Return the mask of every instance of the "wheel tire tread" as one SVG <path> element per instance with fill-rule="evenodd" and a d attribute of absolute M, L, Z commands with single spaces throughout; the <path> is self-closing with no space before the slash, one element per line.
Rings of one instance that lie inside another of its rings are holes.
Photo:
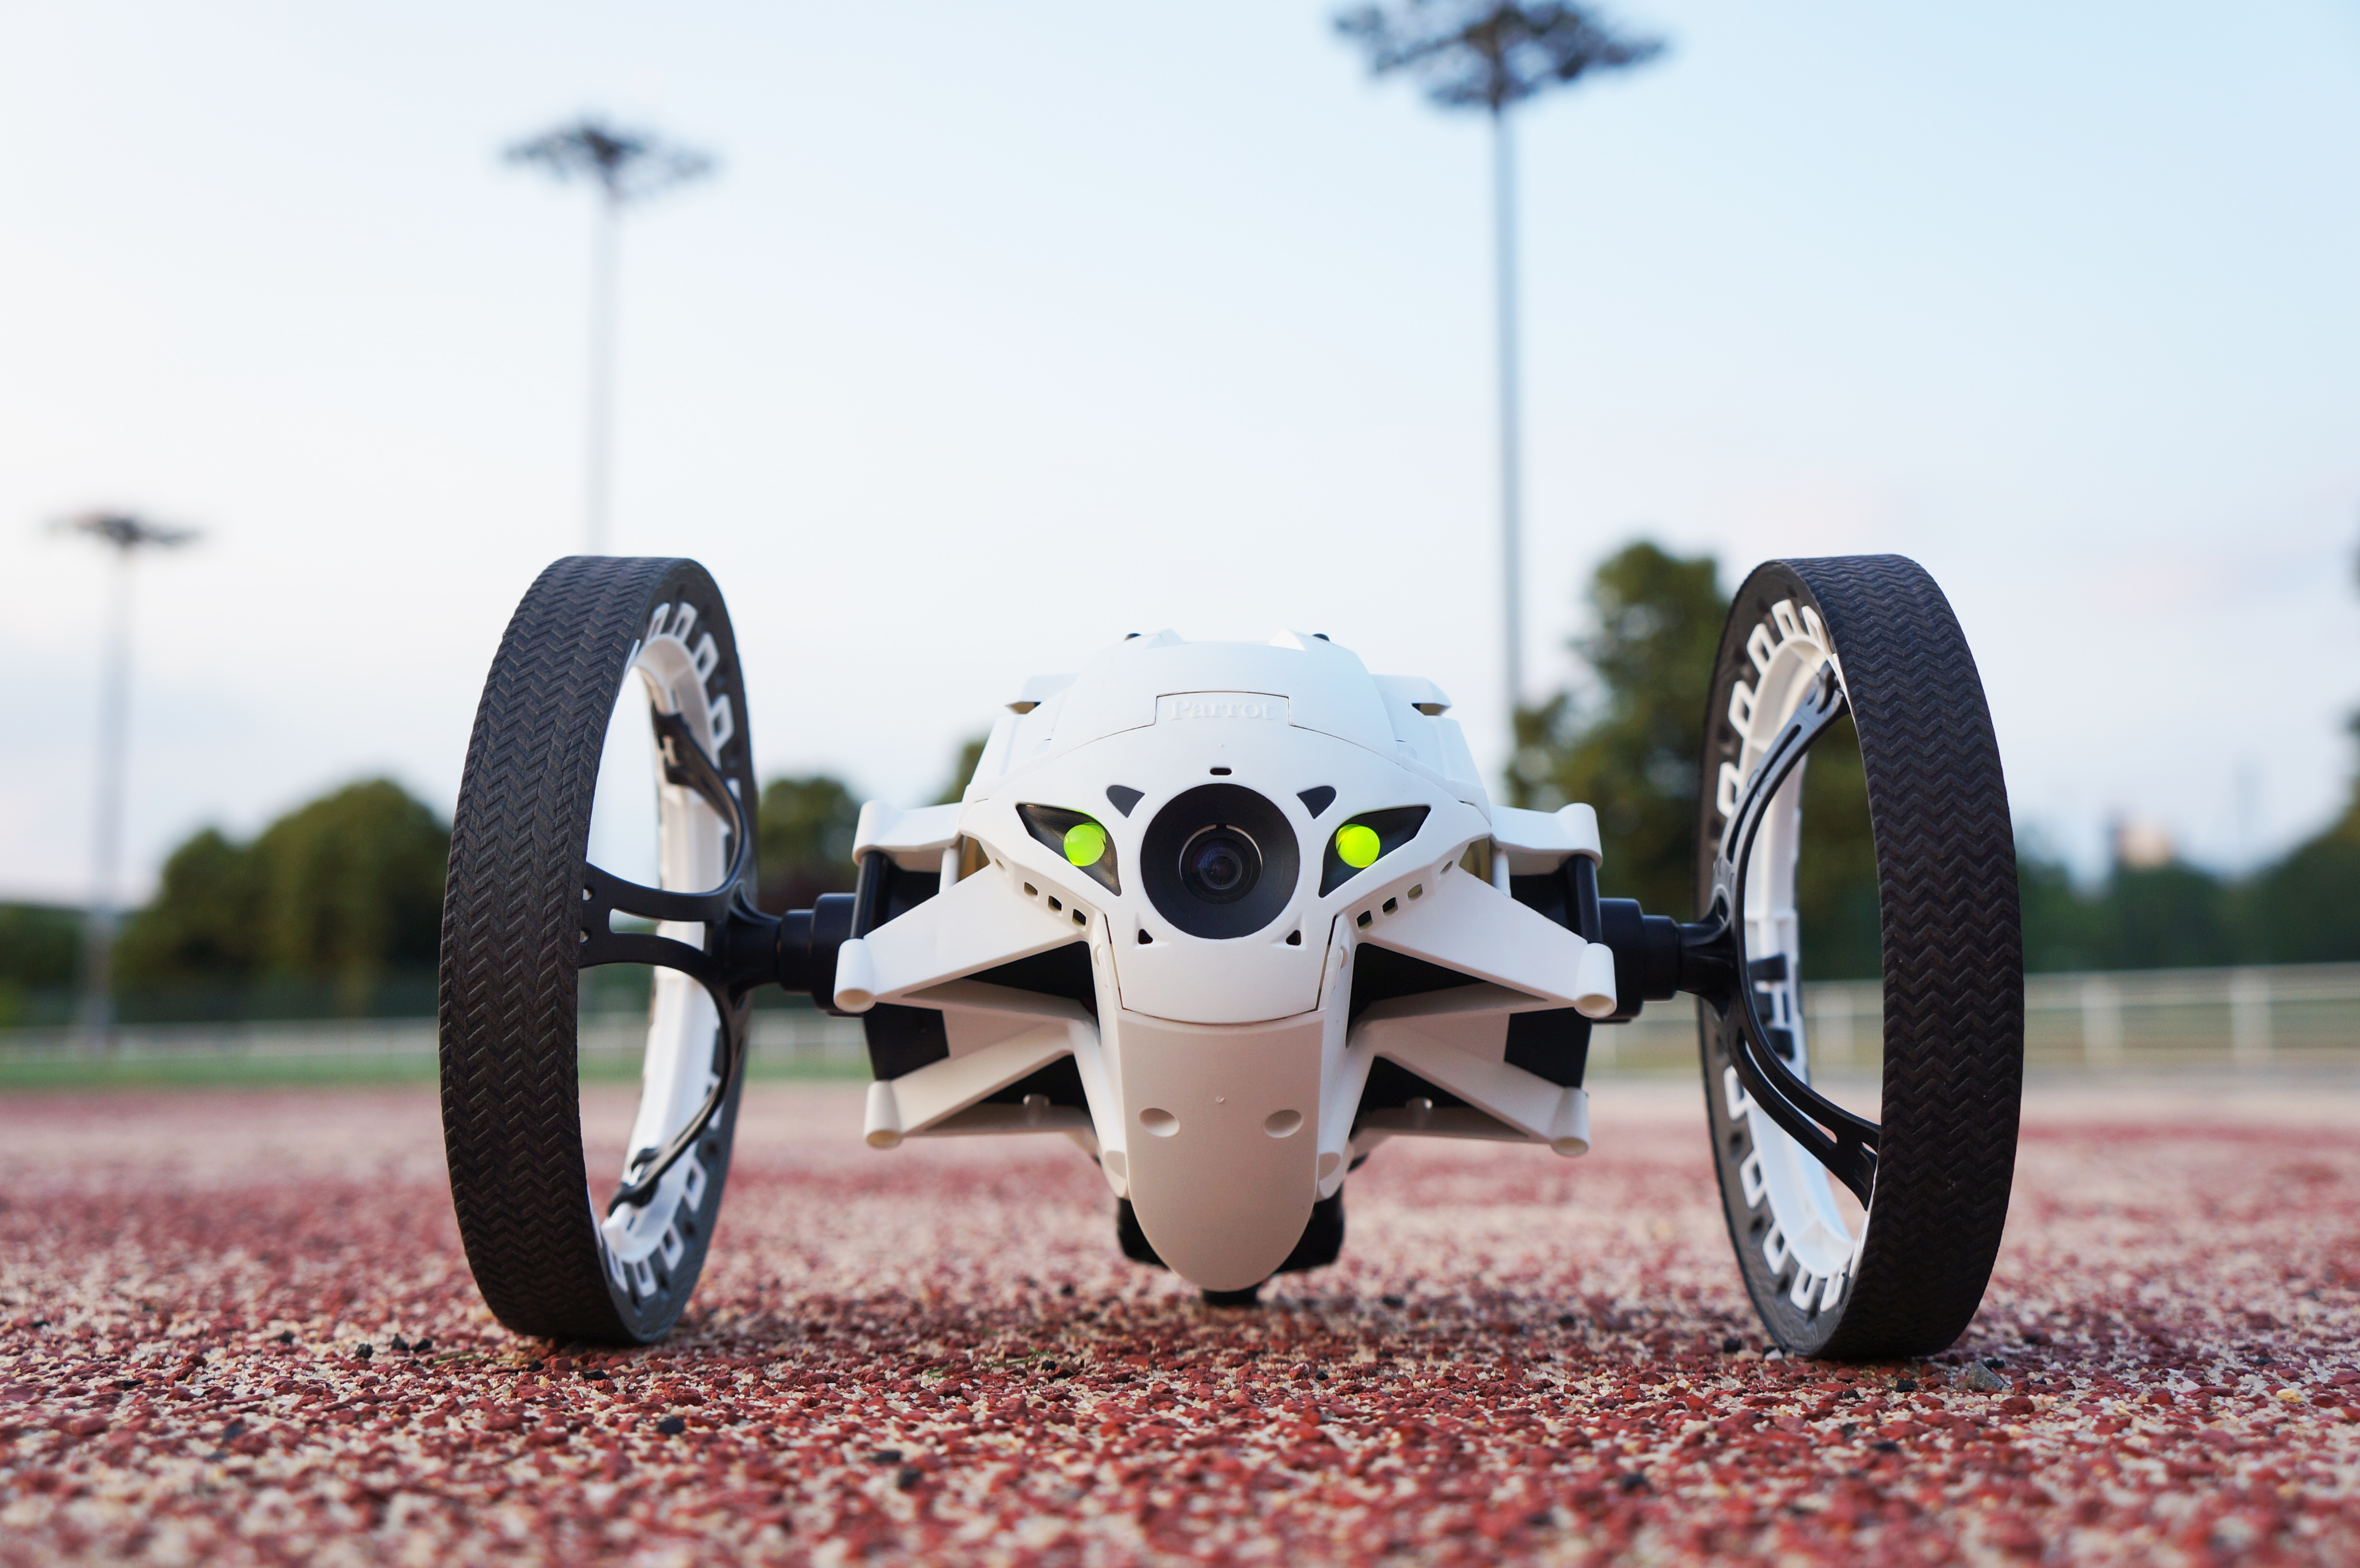
<path fill-rule="evenodd" d="M 438 1011 L 445 1149 L 461 1238 L 479 1289 L 497 1318 L 519 1334 L 602 1342 L 639 1340 L 612 1301 L 586 1190 L 579 1105 L 574 910 L 604 736 L 643 605 L 675 561 L 574 556 L 550 565 L 519 603 L 492 664 L 471 736 L 453 834 L 442 937 Z"/>
<path fill-rule="evenodd" d="M 1736 594 L 1714 692 L 1725 691 L 1731 659 L 1743 659 L 1742 629 L 1764 572 L 1791 576 L 1818 605 L 1841 670 L 1861 747 L 1878 866 L 1884 990 L 1884 1106 L 1879 1157 L 1866 1238 L 1836 1320 L 1812 1334 L 1780 1334 L 1791 1349 L 1837 1358 L 1878 1358 L 1932 1353 L 1956 1342 L 1981 1303 L 2001 1242 L 2012 1185 L 2022 1083 L 2022 947 L 2013 832 L 2003 768 L 1978 670 L 1949 602 L 1922 566 L 1899 555 L 1789 560 L 1761 568 Z M 1747 1284 L 1775 1332 L 1781 1313 L 1748 1268 Z M 1745 1246 L 1733 1203 L 1726 1206 L 1743 1262 Z M 1707 1049 L 1708 1097 L 1720 1092 Z M 1731 1175 L 1716 1133 L 1724 1192 Z"/>

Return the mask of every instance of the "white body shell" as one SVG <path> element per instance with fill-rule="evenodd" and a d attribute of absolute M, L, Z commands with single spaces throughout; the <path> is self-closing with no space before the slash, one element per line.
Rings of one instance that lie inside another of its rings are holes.
<path fill-rule="evenodd" d="M 1506 879 L 1600 855 L 1594 815 L 1585 804 L 1547 814 L 1491 806 L 1442 694 L 1425 680 L 1371 676 L 1354 655 L 1321 638 L 1284 633 L 1267 644 L 1191 642 L 1163 632 L 1107 649 L 1078 676 L 1035 679 L 998 722 L 962 802 L 903 812 L 874 801 L 863 809 L 857 849 L 942 877 L 942 892 L 840 950 L 834 1000 L 849 1012 L 889 1002 L 942 1010 L 950 1056 L 870 1087 L 866 1137 L 880 1149 L 921 1134 L 1063 1130 L 1095 1156 L 1163 1260 L 1207 1290 L 1242 1290 L 1269 1277 L 1301 1237 L 1315 1200 L 1337 1191 L 1351 1163 L 1386 1137 L 1419 1134 L 1532 1140 L 1570 1156 L 1588 1149 L 1587 1098 L 1503 1061 L 1511 1014 L 1570 1007 L 1600 1018 L 1616 1007 L 1612 954 L 1506 896 Z M 1164 804 L 1215 779 L 1254 791 L 1276 808 L 1297 837 L 1299 874 L 1284 907 L 1251 934 L 1217 939 L 1187 934 L 1160 910 L 1141 874 L 1143 839 Z M 1368 944 L 1390 948 L 1465 975 L 1467 985 L 1349 1011 L 1355 953 Z M 1414 836 L 1322 896 L 1321 862 L 1337 826 L 1365 811 L 1428 807 Z M 1079 941 L 1091 952 L 1097 1017 L 1072 1001 L 972 980 L 981 971 Z M 1085 814 L 1106 828 L 1120 891 L 1110 889 L 1026 829 L 1020 804 Z M 1382 1056 L 1475 1107 L 1380 1111 L 1354 1127 L 1370 1067 Z M 1065 1054 L 1075 1057 L 1089 1108 L 980 1103 Z M 1335 791 L 1316 817 L 1303 794 Z"/>

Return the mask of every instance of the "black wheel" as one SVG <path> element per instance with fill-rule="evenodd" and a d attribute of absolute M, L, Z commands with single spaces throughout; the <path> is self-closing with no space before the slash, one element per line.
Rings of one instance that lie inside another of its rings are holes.
<path fill-rule="evenodd" d="M 1885 556 L 1772 561 L 1755 570 L 1737 592 L 1712 675 L 1700 789 L 1699 907 L 1708 918 L 1734 909 L 1745 968 L 1738 1002 L 1724 1014 L 1699 1003 L 1704 1087 L 1725 1214 L 1748 1291 L 1773 1339 L 1790 1354 L 1866 1360 L 1932 1353 L 1954 1342 L 1979 1306 L 2002 1236 L 2016 1147 L 2023 1041 L 2021 939 L 2012 827 L 2002 768 L 1976 665 L 1944 595 L 1915 561 Z M 1804 953 L 1794 895 L 1802 855 L 1803 752 L 1848 710 L 1857 735 L 1875 862 L 1884 1006 L 1882 1099 L 1875 1121 L 1849 1117 L 1810 1089 L 1811 1056 L 1801 1004 Z"/>
<path fill-rule="evenodd" d="M 738 655 L 721 595 L 705 569 L 690 561 L 574 557 L 552 564 L 523 598 L 495 657 L 477 713 L 453 822 L 439 972 L 442 1099 L 448 1162 L 460 1233 L 478 1287 L 499 1321 L 520 1334 L 609 1343 L 646 1343 L 665 1334 L 684 1308 L 705 1259 L 727 1175 L 748 1020 L 745 1002 L 693 976 L 708 919 L 730 898 L 752 899 L 754 775 Z M 576 1033 L 582 971 L 604 963 L 657 964 L 650 988 L 641 1093 L 619 1188 L 585 1187 Z M 660 917 L 652 931 L 612 918 L 633 910 Z"/>

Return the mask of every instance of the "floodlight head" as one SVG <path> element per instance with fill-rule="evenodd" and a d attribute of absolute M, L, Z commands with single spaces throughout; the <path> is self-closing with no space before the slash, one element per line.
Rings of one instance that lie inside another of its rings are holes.
<path fill-rule="evenodd" d="M 576 122 L 512 146 L 506 154 L 510 162 L 541 165 L 561 180 L 585 175 L 595 180 L 609 201 L 618 204 L 646 197 L 711 173 L 716 164 L 709 154 L 662 144 L 652 133 L 622 130 L 595 115 L 586 115 Z"/>
<path fill-rule="evenodd" d="M 175 547 L 191 542 L 200 537 L 197 530 L 155 525 L 129 514 L 103 510 L 94 510 L 65 519 L 60 526 L 98 538 L 126 552 L 142 547 Z"/>
<path fill-rule="evenodd" d="M 1515 0 L 1405 0 L 1391 11 L 1372 3 L 1344 11 L 1334 18 L 1338 31 L 1367 50 L 1372 75 L 1407 70 L 1424 83 L 1429 99 L 1444 108 L 1481 108 L 1496 114 L 1554 86 L 1568 85 L 1592 71 L 1630 68 L 1650 60 L 1664 51 L 1663 40 L 1621 36 L 1592 11 L 1578 4 L 1522 4 Z"/>

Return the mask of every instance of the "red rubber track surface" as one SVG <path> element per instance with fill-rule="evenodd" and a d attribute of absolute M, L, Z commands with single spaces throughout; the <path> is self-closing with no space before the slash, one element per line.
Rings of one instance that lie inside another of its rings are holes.
<path fill-rule="evenodd" d="M 1605 1084 L 1595 1096 L 1596 1153 L 1573 1162 L 1526 1148 L 1390 1144 L 1353 1182 L 1345 1262 L 1278 1283 L 1262 1311 L 1218 1311 L 1116 1255 L 1106 1188 L 1071 1145 L 1051 1137 L 861 1148 L 855 1091 L 753 1089 L 713 1263 L 681 1333 L 646 1352 L 583 1351 L 512 1339 L 488 1319 L 459 1256 L 430 1091 L 15 1097 L 0 1114 L 0 1562 L 441 1563 L 1677 1563 L 1749 1554 L 1794 1563 L 2360 1562 L 2360 1097 L 2347 1091 L 2034 1094 L 2006 1246 L 1985 1307 L 1958 1350 L 1933 1362 L 1851 1369 L 1761 1359 L 1718 1211 L 1693 1089 Z M 1967 1387 L 1969 1358 L 2000 1360 L 2004 1392 Z M 628 1102 L 600 1099 L 592 1131 L 619 1138 Z"/>

